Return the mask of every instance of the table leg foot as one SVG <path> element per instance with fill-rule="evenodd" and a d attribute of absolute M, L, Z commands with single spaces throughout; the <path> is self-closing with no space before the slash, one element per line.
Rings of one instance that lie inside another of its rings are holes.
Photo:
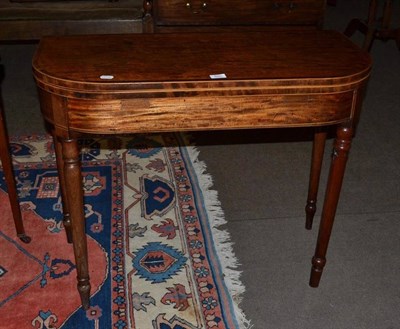
<path fill-rule="evenodd" d="M 89 309 L 90 305 L 90 292 L 91 288 L 89 280 L 89 278 L 85 278 L 87 279 L 78 279 L 78 283 L 77 287 L 80 295 L 82 307 L 85 310 Z"/>
<path fill-rule="evenodd" d="M 25 243 L 26 243 L 26 244 L 31 242 L 31 237 L 30 237 L 25 234 L 19 234 L 17 235 L 20 240 Z"/>
<path fill-rule="evenodd" d="M 312 261 L 312 265 L 310 279 L 309 285 L 315 288 L 319 286 L 320 280 L 322 275 L 323 269 L 326 263 L 326 259 L 324 258 L 319 258 L 313 257 Z"/>
<path fill-rule="evenodd" d="M 308 203 L 307 204 L 305 209 L 306 213 L 306 222 L 305 227 L 307 230 L 311 230 L 312 228 L 314 216 L 316 212 L 316 203 L 314 200 L 310 200 L 306 202 Z"/>

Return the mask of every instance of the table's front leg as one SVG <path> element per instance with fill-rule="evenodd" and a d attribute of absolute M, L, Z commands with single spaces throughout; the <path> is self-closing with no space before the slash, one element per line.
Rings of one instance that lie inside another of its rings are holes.
<path fill-rule="evenodd" d="M 312 267 L 310 281 L 310 286 L 314 287 L 318 287 L 326 260 L 326 254 L 335 216 L 346 165 L 353 135 L 353 130 L 350 124 L 346 125 L 342 125 L 337 128 L 337 134 L 334 142 L 332 158 L 330 170 L 322 213 L 321 220 L 315 254 L 312 260 Z"/>
<path fill-rule="evenodd" d="M 64 164 L 64 173 L 65 191 L 70 213 L 72 239 L 76 265 L 77 271 L 78 289 L 81 298 L 83 309 L 89 309 L 90 289 L 90 283 L 88 271 L 88 260 L 87 243 L 85 231 L 85 221 L 83 203 L 83 193 L 81 169 L 80 165 L 78 144 L 76 139 L 62 139 L 62 152 Z"/>

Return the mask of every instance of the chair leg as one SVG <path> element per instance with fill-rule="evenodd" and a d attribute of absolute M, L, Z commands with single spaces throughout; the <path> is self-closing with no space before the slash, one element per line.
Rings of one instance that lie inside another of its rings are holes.
<path fill-rule="evenodd" d="M 375 37 L 382 40 L 388 40 L 392 39 L 395 41 L 398 48 L 400 51 L 400 28 L 396 29 L 392 29 L 377 31 Z"/>
<path fill-rule="evenodd" d="M 373 41 L 375 37 L 376 32 L 376 28 L 374 26 L 376 20 L 377 8 L 377 0 L 371 0 L 369 6 L 368 17 L 365 22 L 359 19 L 352 19 L 346 28 L 344 33 L 347 37 L 351 37 L 357 30 L 366 36 L 363 43 L 362 49 L 369 51 L 371 49 Z"/>
<path fill-rule="evenodd" d="M 59 179 L 61 194 L 62 203 L 63 211 L 63 223 L 66 233 L 68 243 L 72 243 L 72 233 L 69 206 L 66 191 L 64 176 L 64 163 L 62 153 L 62 144 L 57 137 L 53 137 L 53 139 L 56 155 L 56 161 L 59 175 Z"/>
<path fill-rule="evenodd" d="M 325 144 L 327 133 L 326 129 L 321 128 L 317 128 L 314 134 L 314 137 L 312 153 L 312 161 L 311 165 L 309 185 L 307 203 L 305 208 L 306 214 L 306 223 L 305 225 L 306 229 L 311 230 L 315 213 L 316 213 L 316 206 L 319 183 L 324 153 L 325 148 Z"/>
<path fill-rule="evenodd" d="M 0 156 L 3 168 L 5 178 L 8 190 L 8 194 L 11 206 L 12 213 L 16 229 L 17 235 L 22 242 L 27 243 L 31 241 L 30 237 L 26 235 L 24 227 L 19 203 L 17 191 L 16 187 L 12 162 L 9 145 L 7 132 L 3 114 L 3 109 L 1 105 L 1 98 L 0 100 Z"/>
<path fill-rule="evenodd" d="M 384 6 L 383 16 L 382 21 L 382 29 L 387 30 L 385 29 L 389 29 L 391 21 L 392 12 L 392 8 L 393 0 L 386 0 Z"/>
<path fill-rule="evenodd" d="M 350 21 L 345 30 L 343 33 L 348 37 L 351 37 L 356 31 L 360 31 L 361 33 L 366 34 L 368 30 L 368 27 L 365 22 L 355 18 Z"/>
<path fill-rule="evenodd" d="M 371 28 L 367 33 L 362 46 L 362 49 L 369 52 L 371 50 L 373 42 L 375 38 L 376 30 Z"/>

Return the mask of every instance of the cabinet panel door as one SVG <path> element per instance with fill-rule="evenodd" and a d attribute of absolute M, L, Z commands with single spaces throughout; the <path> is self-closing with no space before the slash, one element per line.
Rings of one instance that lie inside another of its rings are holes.
<path fill-rule="evenodd" d="M 321 21 L 324 9 L 324 0 L 228 0 L 154 0 L 154 10 L 156 25 L 245 25 L 318 25 Z"/>

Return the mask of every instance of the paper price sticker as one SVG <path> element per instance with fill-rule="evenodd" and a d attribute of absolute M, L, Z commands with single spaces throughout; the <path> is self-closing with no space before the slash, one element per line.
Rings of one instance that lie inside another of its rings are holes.
<path fill-rule="evenodd" d="M 115 77 L 112 75 L 102 75 L 101 74 L 100 79 L 105 80 L 111 80 Z"/>
<path fill-rule="evenodd" d="M 209 75 L 211 79 L 225 79 L 227 78 L 226 74 L 222 73 L 220 74 L 215 74 Z"/>

